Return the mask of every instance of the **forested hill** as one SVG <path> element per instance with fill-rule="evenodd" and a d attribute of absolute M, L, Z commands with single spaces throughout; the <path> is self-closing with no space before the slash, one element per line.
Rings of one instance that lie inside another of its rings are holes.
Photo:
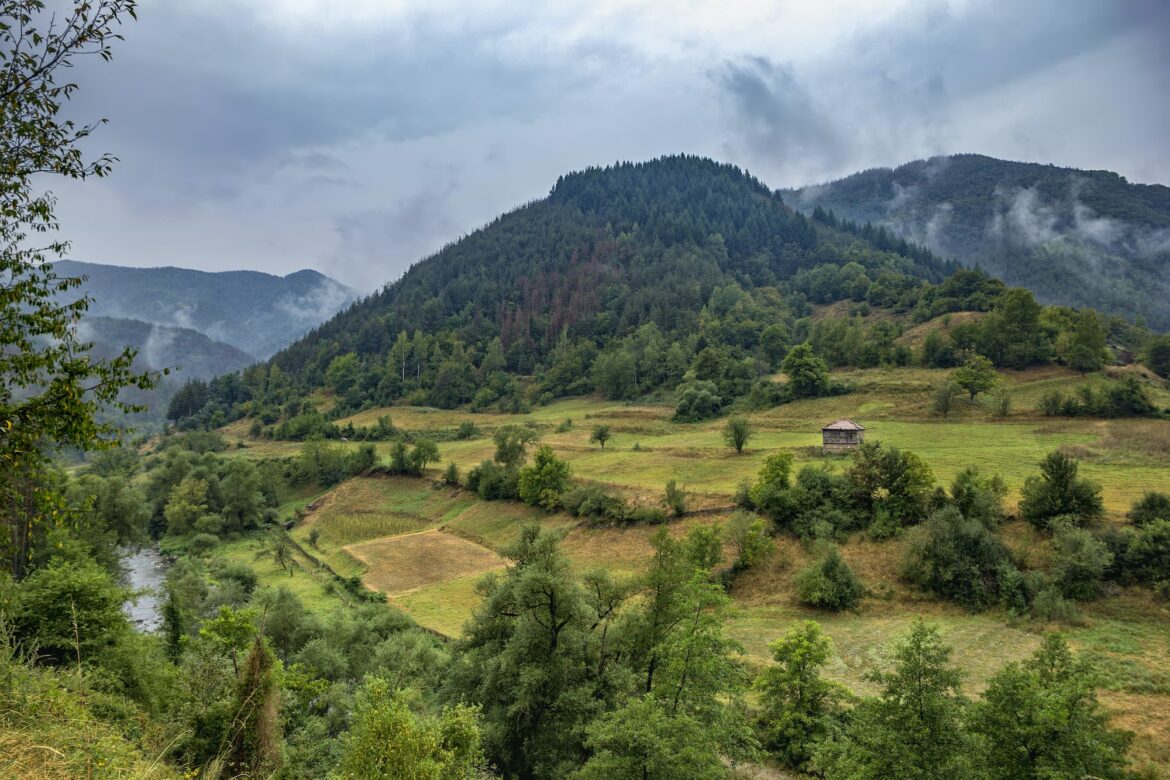
<path fill-rule="evenodd" d="M 79 337 L 94 344 L 94 354 L 107 358 L 115 356 L 127 345 L 137 350 L 136 360 L 143 369 L 171 368 L 174 372 L 173 380 L 180 381 L 191 378 L 209 379 L 219 374 L 239 370 L 255 362 L 256 358 L 233 346 L 210 338 L 194 330 L 158 325 L 137 320 L 105 317 L 89 317 L 83 320 L 79 328 Z"/>
<path fill-rule="evenodd" d="M 355 298 L 352 290 L 315 271 L 303 270 L 281 277 L 254 271 L 207 272 L 172 267 L 136 268 L 61 260 L 53 265 L 60 276 L 86 276 L 82 291 L 93 298 L 87 316 L 140 320 L 155 325 L 190 329 L 259 358 L 267 358 L 337 312 Z M 221 372 L 234 369 L 225 365 Z"/>
<path fill-rule="evenodd" d="M 836 181 L 783 193 L 786 201 L 810 215 L 818 206 L 845 220 L 884 225 L 900 236 L 928 247 L 937 253 L 979 267 L 1011 284 L 1030 288 L 1043 302 L 1091 307 L 1132 318 L 1142 316 L 1152 328 L 1170 329 L 1170 187 L 1131 183 L 1116 173 L 1007 161 L 969 154 L 915 161 L 894 169 L 871 169 Z"/>
<path fill-rule="evenodd" d="M 401 334 L 422 333 L 484 353 L 497 337 L 508 370 L 527 374 L 543 363 L 563 332 L 571 342 L 586 339 L 599 348 L 652 322 L 661 333 L 692 335 L 699 331 L 701 314 L 716 288 L 733 286 L 742 291 L 760 290 L 818 265 L 857 263 L 856 270 L 875 280 L 888 271 L 894 297 L 903 277 L 938 280 L 954 269 L 937 257 L 881 231 L 849 231 L 820 225 L 787 207 L 774 192 L 736 167 L 694 157 L 675 156 L 642 163 L 590 169 L 560 177 L 549 196 L 507 214 L 413 266 L 401 279 L 350 308 L 274 358 L 282 370 L 320 382 L 332 358 L 352 352 L 361 360 L 390 357 Z"/>

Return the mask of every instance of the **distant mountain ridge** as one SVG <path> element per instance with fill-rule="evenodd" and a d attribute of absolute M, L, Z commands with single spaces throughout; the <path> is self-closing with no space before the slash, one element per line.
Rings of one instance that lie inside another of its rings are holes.
<path fill-rule="evenodd" d="M 786 203 L 808 214 L 820 207 L 850 221 L 884 226 L 899 236 L 966 265 L 977 266 L 1011 284 L 1030 288 L 1042 302 L 1089 307 L 1134 318 L 1141 316 L 1153 327 L 1170 330 L 1170 187 L 1154 184 L 1133 184 L 1114 172 L 1081 170 L 1034 163 L 1004 161 L 974 153 L 918 160 L 895 168 L 869 169 L 833 182 L 781 191 Z"/>
<path fill-rule="evenodd" d="M 160 325 L 139 320 L 104 317 L 86 317 L 80 324 L 79 335 L 82 339 L 94 343 L 94 353 L 104 356 L 116 355 L 127 345 L 138 351 L 136 359 L 143 369 L 175 369 L 175 380 L 182 381 L 189 379 L 209 379 L 221 374 L 239 370 L 258 361 L 255 357 L 229 344 L 213 340 L 195 330 Z"/>
<path fill-rule="evenodd" d="M 251 358 L 264 359 L 296 340 L 355 300 L 355 291 L 316 271 L 302 270 L 282 277 L 255 271 L 207 272 L 173 267 L 137 268 L 64 260 L 54 264 L 58 275 L 87 277 L 81 289 L 93 299 L 86 317 L 104 317 L 134 320 L 172 328 L 185 328 L 236 348 Z M 238 362 L 238 356 L 232 356 L 229 362 Z"/>

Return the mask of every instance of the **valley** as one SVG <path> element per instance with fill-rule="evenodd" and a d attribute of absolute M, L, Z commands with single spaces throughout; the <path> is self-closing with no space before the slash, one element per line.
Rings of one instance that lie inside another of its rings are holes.
<path fill-rule="evenodd" d="M 1011 515 L 1025 477 L 1034 474 L 1043 455 L 1058 448 L 1077 454 L 1084 475 L 1101 485 L 1108 523 L 1123 524 L 1125 512 L 1142 494 L 1170 485 L 1170 421 L 1051 419 L 1034 407 L 1044 391 L 1075 388 L 1084 377 L 1068 370 L 1035 369 L 1011 373 L 1005 381 L 1015 402 L 1013 414 L 999 419 L 985 403 L 959 402 L 945 420 L 930 411 L 930 393 L 946 372 L 926 369 L 871 369 L 833 373 L 856 388 L 850 395 L 794 402 L 748 416 L 755 433 L 741 455 L 721 441 L 722 420 L 691 424 L 671 422 L 672 407 L 581 398 L 559 401 L 522 416 L 403 406 L 372 409 L 337 422 L 366 425 L 385 415 L 410 436 L 435 436 L 443 460 L 422 477 L 368 476 L 348 480 L 319 497 L 291 533 L 297 543 L 342 576 L 356 576 L 426 628 L 456 638 L 480 601 L 475 586 L 485 572 L 497 571 L 523 524 L 533 523 L 565 533 L 563 546 L 577 572 L 603 568 L 620 577 L 638 576 L 651 557 L 654 526 L 593 525 L 563 513 L 549 513 L 514 502 L 484 501 L 465 489 L 440 484 L 444 465 L 455 462 L 462 474 L 493 454 L 492 430 L 508 423 L 529 426 L 571 466 L 573 479 L 619 491 L 633 501 L 658 505 L 667 479 L 679 479 L 689 493 L 689 516 L 666 524 L 676 538 L 698 524 L 720 529 L 728 520 L 738 484 L 754 479 L 768 453 L 793 452 L 796 466 L 817 465 L 841 472 L 850 458 L 820 454 L 820 425 L 848 416 L 866 425 L 866 438 L 921 454 L 942 486 L 970 464 L 1005 478 Z M 920 616 L 939 626 L 964 674 L 964 689 L 976 694 L 1003 665 L 1034 653 L 1046 628 L 1059 628 L 1077 650 L 1095 659 L 1106 678 L 1101 696 L 1116 722 L 1137 733 L 1134 758 L 1159 764 L 1170 761 L 1170 737 L 1162 726 L 1170 715 L 1170 605 L 1137 588 L 1119 588 L 1084 608 L 1071 625 L 1019 619 L 999 609 L 977 614 L 936 600 L 907 585 L 898 575 L 906 540 L 871 541 L 859 533 L 840 543 L 842 554 L 868 591 L 858 608 L 838 615 L 800 606 L 793 577 L 816 557 L 809 543 L 779 536 L 776 553 L 764 564 L 739 576 L 730 590 L 734 602 L 727 633 L 744 646 L 748 665 L 760 669 L 769 661 L 768 645 L 798 620 L 816 618 L 835 645 L 826 674 L 861 695 L 876 692 L 866 675 L 888 667 L 891 648 Z M 1048 556 L 1048 540 L 1017 518 L 1001 527 L 1005 540 L 1020 560 L 1041 567 Z M 237 424 L 225 428 L 225 437 L 244 457 L 295 457 L 300 444 L 253 439 Z M 614 435 L 603 449 L 588 440 L 593 425 L 609 425 Z M 474 423 L 478 432 L 466 441 L 453 438 L 461 423 Z M 1170 403 L 1170 389 L 1154 390 L 1159 405 Z M 380 462 L 389 462 L 389 444 L 378 444 Z"/>

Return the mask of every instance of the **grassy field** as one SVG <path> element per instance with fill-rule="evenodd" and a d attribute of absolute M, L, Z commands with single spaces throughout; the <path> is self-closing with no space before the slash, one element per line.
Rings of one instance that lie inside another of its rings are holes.
<path fill-rule="evenodd" d="M 948 372 L 917 369 L 834 372 L 857 389 L 850 395 L 794 403 L 748 415 L 756 432 L 743 455 L 736 455 L 721 439 L 722 419 L 695 424 L 674 424 L 669 407 L 625 404 L 586 397 L 558 402 L 524 415 L 478 414 L 407 407 L 368 411 L 349 419 L 365 425 L 388 413 L 397 426 L 419 434 L 453 431 L 462 421 L 473 420 L 481 431 L 473 439 L 440 443 L 444 463 L 455 462 L 463 473 L 493 455 L 492 431 L 502 424 L 528 424 L 571 465 L 576 480 L 601 483 L 645 502 L 656 501 L 671 478 L 686 485 L 692 508 L 725 508 L 739 483 L 754 478 L 767 454 L 780 450 L 792 451 L 798 465 L 823 464 L 835 470 L 848 467 L 848 457 L 826 457 L 819 451 L 821 425 L 848 416 L 867 426 L 867 438 L 910 450 L 925 458 L 940 485 L 971 464 L 1003 476 L 1011 490 L 1010 503 L 1046 453 L 1059 448 L 1080 458 L 1082 473 L 1101 484 L 1110 520 L 1116 522 L 1145 490 L 1170 489 L 1170 421 L 1045 418 L 1034 411 L 1041 395 L 1054 387 L 1067 392 L 1084 383 L 1104 383 L 1106 378 L 1050 368 L 1001 374 L 1015 404 L 1011 416 L 995 417 L 986 405 L 961 402 L 946 420 L 929 412 L 931 392 Z M 896 577 L 904 542 L 851 540 L 842 552 L 870 591 L 858 610 L 838 616 L 808 611 L 795 602 L 792 580 L 812 555 L 798 541 L 781 537 L 775 557 L 736 581 L 730 632 L 744 646 L 749 665 L 766 664 L 769 645 L 799 619 L 820 620 L 836 646 L 828 674 L 861 693 L 873 690 L 866 674 L 887 667 L 892 647 L 919 615 L 939 625 L 965 675 L 965 690 L 974 696 L 1002 664 L 1030 655 L 1045 630 L 1062 629 L 1077 649 L 1093 658 L 1101 671 L 1102 697 L 1120 724 L 1136 732 L 1135 760 L 1170 768 L 1170 607 L 1146 591 L 1116 591 L 1084 608 L 1084 619 L 1074 626 L 1049 626 L 1014 620 L 1002 612 L 971 614 L 922 596 Z M 522 523 L 537 522 L 564 532 L 564 547 L 578 571 L 602 566 L 619 575 L 636 575 L 649 560 L 652 528 L 587 528 L 572 518 L 505 502 L 481 502 L 464 491 L 435 487 L 432 479 L 361 478 L 347 482 L 316 503 L 293 535 L 303 546 L 316 528 L 320 554 L 343 575 L 358 574 L 425 626 L 455 637 L 479 600 L 475 586 L 485 571 L 497 570 Z M 1004 526 L 1005 541 L 1032 565 L 1043 561 L 1047 542 L 1018 520 Z M 241 439 L 248 454 L 294 454 L 298 444 Z M 712 511 L 669 524 L 670 533 L 682 534 L 695 523 L 722 524 L 728 515 Z M 593 425 L 608 424 L 615 436 L 604 450 L 588 441 Z M 1158 405 L 1170 407 L 1170 391 L 1154 388 Z"/>
<path fill-rule="evenodd" d="M 1120 724 L 1136 732 L 1134 759 L 1170 767 L 1170 736 L 1164 727 L 1170 716 L 1170 605 L 1139 589 L 1117 591 L 1087 606 L 1079 624 L 1055 626 L 1016 620 L 999 611 L 973 614 L 928 598 L 898 580 L 897 573 L 905 542 L 853 539 L 842 546 L 842 553 L 870 592 L 856 611 L 837 615 L 805 609 L 795 600 L 793 578 L 814 557 L 812 552 L 796 539 L 781 537 L 769 562 L 740 576 L 732 590 L 734 605 L 728 632 L 745 647 L 747 664 L 758 668 L 769 661 L 768 645 L 799 620 L 818 619 L 834 642 L 834 655 L 826 674 L 862 694 L 874 691 L 868 673 L 888 667 L 892 649 L 918 616 L 938 625 L 954 649 L 968 695 L 976 695 L 1003 664 L 1032 654 L 1045 630 L 1062 630 L 1077 649 L 1093 658 L 1101 671 L 1102 698 Z M 499 571 L 505 562 L 497 554 L 511 543 L 522 524 L 535 521 L 565 533 L 563 546 L 578 571 L 604 567 L 619 576 L 636 576 L 649 561 L 654 527 L 589 528 L 564 515 L 544 513 L 508 502 L 480 502 L 466 493 L 434 488 L 427 480 L 361 479 L 339 487 L 295 533 L 299 537 L 309 528 L 339 516 L 335 511 L 358 499 L 383 508 L 411 507 L 429 522 L 424 532 L 389 531 L 385 536 L 349 544 L 343 549 L 368 586 L 385 593 L 420 624 L 449 636 L 457 636 L 479 600 L 475 585 L 486 571 Z M 1018 520 L 1004 527 L 1004 536 L 1012 547 L 1040 561 L 1042 539 Z M 683 535 L 695 524 L 722 525 L 728 515 L 710 512 L 667 524 L 670 534 Z"/>
<path fill-rule="evenodd" d="M 385 593 L 394 598 L 410 592 L 504 567 L 504 560 L 492 550 L 468 540 L 436 530 L 388 537 L 348 546 L 347 551 L 367 568 L 363 579 L 371 588 Z"/>

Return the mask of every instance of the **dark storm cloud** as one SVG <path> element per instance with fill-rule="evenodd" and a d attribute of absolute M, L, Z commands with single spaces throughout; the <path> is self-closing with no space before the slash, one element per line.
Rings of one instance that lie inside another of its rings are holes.
<path fill-rule="evenodd" d="M 815 158 L 820 166 L 833 167 L 839 166 L 846 143 L 838 128 L 805 87 L 799 83 L 791 66 L 775 63 L 763 57 L 751 56 L 742 61 L 729 63 L 712 76 L 731 97 L 741 121 L 737 131 L 756 154 L 773 158 L 782 165 L 794 158 Z"/>
<path fill-rule="evenodd" d="M 747 167 L 774 187 L 798 185 L 939 153 L 966 151 L 1119 171 L 1138 180 L 1170 180 L 1170 151 L 1161 139 L 1170 121 L 1170 76 L 1164 42 L 1170 35 L 1170 4 L 1153 0 L 1035 0 L 901 0 L 879 4 L 826 0 L 747 0 L 724 7 L 597 0 L 534 6 L 506 0 L 468 6 L 446 0 L 329 4 L 319 0 L 190 0 L 180 3 L 145 0 L 112 64 L 88 63 L 77 71 L 82 87 L 71 110 L 81 119 L 110 118 L 93 139 L 93 150 L 110 151 L 122 160 L 109 180 L 60 185 L 62 221 L 79 259 L 136 265 L 168 263 L 213 269 L 247 267 L 283 273 L 310 266 L 368 290 L 398 276 L 410 263 L 515 205 L 541 195 L 567 169 L 678 152 L 712 155 Z"/>

